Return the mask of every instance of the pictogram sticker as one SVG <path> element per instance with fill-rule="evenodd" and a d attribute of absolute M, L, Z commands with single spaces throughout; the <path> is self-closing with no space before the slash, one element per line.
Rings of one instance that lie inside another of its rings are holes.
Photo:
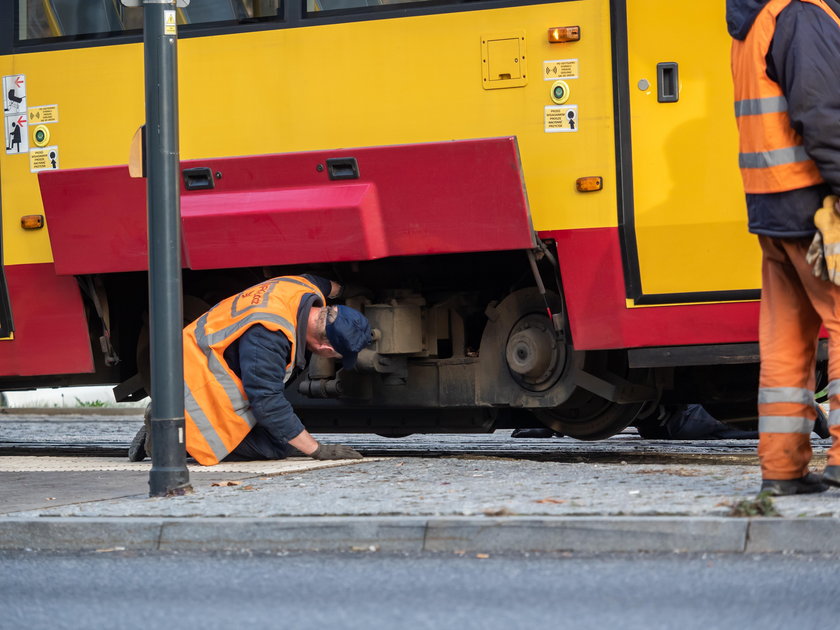
<path fill-rule="evenodd" d="M 553 60 L 543 61 L 543 80 L 569 79 L 574 79 L 579 78 L 579 63 L 578 59 L 567 59 L 563 60 Z"/>
<path fill-rule="evenodd" d="M 30 171 L 34 173 L 47 170 L 57 170 L 59 167 L 59 153 L 58 146 L 49 146 L 46 147 L 29 150 L 30 162 Z"/>
<path fill-rule="evenodd" d="M 3 77 L 2 82 L 4 109 L 4 114 L 12 114 L 25 113 L 27 108 L 26 97 L 26 84 L 25 75 L 9 75 Z"/>
<path fill-rule="evenodd" d="M 27 129 L 27 118 L 25 113 L 21 114 L 13 114 L 5 116 L 5 133 L 4 137 L 6 152 L 8 154 L 13 154 L 26 153 L 29 149 L 29 141 Z"/>
<path fill-rule="evenodd" d="M 30 107 L 28 111 L 28 121 L 33 124 L 48 123 L 53 123 L 58 122 L 58 106 L 54 104 L 34 107 Z"/>
<path fill-rule="evenodd" d="M 176 12 L 173 10 L 164 10 L 164 35 L 177 35 L 176 18 Z"/>
<path fill-rule="evenodd" d="M 549 133 L 554 132 L 577 132 L 579 127 L 578 112 L 578 105 L 563 105 L 561 106 L 546 106 L 544 116 L 545 132 Z"/>

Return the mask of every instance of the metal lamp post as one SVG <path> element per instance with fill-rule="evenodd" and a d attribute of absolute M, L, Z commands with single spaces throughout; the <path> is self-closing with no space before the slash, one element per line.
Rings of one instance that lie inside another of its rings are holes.
<path fill-rule="evenodd" d="M 166 496 L 190 491 L 189 474 L 186 466 L 182 329 L 183 325 L 179 182 L 176 0 L 121 0 L 125 6 L 144 7 L 145 102 L 146 108 L 146 154 L 149 267 L 149 281 L 152 401 L 151 405 L 152 465 L 149 478 L 150 496 Z M 187 6 L 190 0 L 177 0 L 177 6 Z"/>

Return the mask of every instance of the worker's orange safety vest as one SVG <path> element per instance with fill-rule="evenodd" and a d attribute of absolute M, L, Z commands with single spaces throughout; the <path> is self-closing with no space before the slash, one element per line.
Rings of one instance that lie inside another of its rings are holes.
<path fill-rule="evenodd" d="M 215 465 L 234 450 L 256 423 L 241 381 L 226 363 L 223 356 L 226 349 L 250 327 L 258 323 L 271 331 L 280 331 L 289 339 L 291 346 L 289 362 L 285 367 L 287 381 L 294 366 L 297 344 L 297 320 L 299 307 L 306 297 L 315 294 L 317 298 L 313 305 L 320 306 L 325 303 L 323 293 L 314 285 L 303 277 L 289 276 L 274 278 L 220 302 L 184 330 L 185 421 L 186 425 L 186 449 L 201 465 Z"/>
<path fill-rule="evenodd" d="M 735 111 L 740 137 L 739 161 L 746 194 L 763 194 L 787 191 L 815 185 L 824 182 L 817 167 L 807 154 L 798 133 L 792 128 L 787 109 L 787 101 L 779 85 L 767 76 L 766 56 L 769 51 L 775 31 L 777 15 L 793 0 L 771 0 L 759 13 L 745 40 L 734 40 L 732 47 L 732 69 L 735 93 Z M 800 0 L 821 7 L 840 28 L 840 19 L 823 0 Z"/>

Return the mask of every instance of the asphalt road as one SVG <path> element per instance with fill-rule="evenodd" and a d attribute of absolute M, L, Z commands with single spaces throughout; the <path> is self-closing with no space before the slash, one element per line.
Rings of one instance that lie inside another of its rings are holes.
<path fill-rule="evenodd" d="M 65 629 L 199 628 L 203 630 L 257 627 L 308 629 L 420 629 L 619 628 L 623 630 L 756 628 L 761 630 L 835 627 L 840 597 L 840 559 L 836 556 L 758 555 L 511 555 L 478 557 L 474 554 L 389 555 L 372 553 L 277 555 L 215 554 L 128 554 L 122 551 L 90 554 L 60 555 L 0 552 L 0 629 Z"/>

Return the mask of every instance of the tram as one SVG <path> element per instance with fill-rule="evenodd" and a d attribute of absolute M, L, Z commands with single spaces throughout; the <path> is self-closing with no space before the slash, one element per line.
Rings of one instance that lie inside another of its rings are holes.
<path fill-rule="evenodd" d="M 416 432 L 472 432 L 542 424 L 579 439 L 603 439 L 649 417 L 661 403 L 701 402 L 722 419 L 751 416 L 755 401 L 760 253 L 747 228 L 739 174 L 723 2 L 677 3 L 652 0 L 287 0 L 196 0 L 177 10 L 182 252 L 185 320 L 190 321 L 219 300 L 274 275 L 310 272 L 341 281 L 349 288 L 343 300 L 364 312 L 380 334 L 353 371 L 319 360 L 286 392 L 310 429 L 404 435 Z M 0 389 L 117 382 L 118 400 L 144 397 L 148 388 L 148 281 L 145 180 L 130 176 L 128 148 L 144 121 L 142 11 L 113 0 L 0 0 L 0 52 L 6 143 L 0 158 L 3 263 L 0 290 Z"/>

